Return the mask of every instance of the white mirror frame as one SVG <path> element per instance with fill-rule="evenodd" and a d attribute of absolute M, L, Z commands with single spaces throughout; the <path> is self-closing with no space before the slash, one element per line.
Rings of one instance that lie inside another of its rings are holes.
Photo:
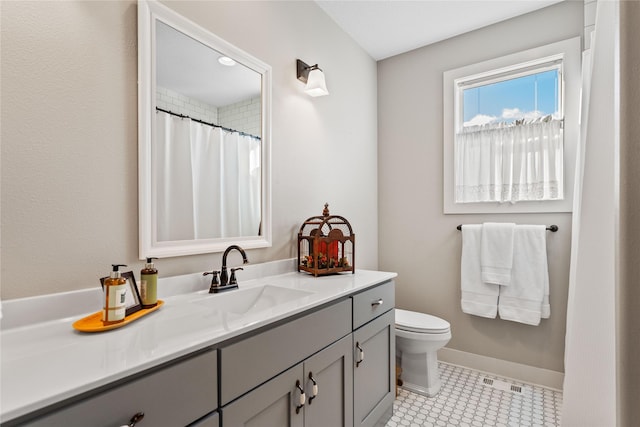
<path fill-rule="evenodd" d="M 271 67 L 156 1 L 146 0 L 139 0 L 138 5 L 138 154 L 139 256 L 141 260 L 150 257 L 162 258 L 224 251 L 230 244 L 237 244 L 246 249 L 270 247 L 272 243 L 271 200 L 271 135 L 270 131 L 271 119 Z M 261 103 L 262 125 L 261 206 L 262 234 L 258 236 L 237 237 L 159 242 L 157 238 L 157 220 L 152 198 L 154 183 L 152 179 L 152 162 L 151 149 L 154 138 L 155 96 L 155 23 L 157 19 L 262 75 L 262 90 Z"/>

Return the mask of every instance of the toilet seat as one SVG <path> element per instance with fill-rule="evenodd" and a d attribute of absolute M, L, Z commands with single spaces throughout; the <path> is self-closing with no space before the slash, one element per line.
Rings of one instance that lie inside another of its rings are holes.
<path fill-rule="evenodd" d="M 395 309 L 395 325 L 396 329 L 409 332 L 431 334 L 442 334 L 450 332 L 450 325 L 447 321 L 432 315 L 399 309 Z"/>

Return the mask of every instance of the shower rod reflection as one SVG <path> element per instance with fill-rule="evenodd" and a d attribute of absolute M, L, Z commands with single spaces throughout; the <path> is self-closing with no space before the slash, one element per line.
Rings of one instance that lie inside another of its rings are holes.
<path fill-rule="evenodd" d="M 254 135 L 244 132 L 222 126 L 212 123 L 190 117 L 190 116 L 177 113 L 158 107 L 156 107 L 156 111 L 162 112 L 178 117 L 183 118 L 187 118 L 198 123 L 199 123 L 213 127 L 219 128 L 223 130 L 228 132 L 237 133 L 241 135 L 246 136 L 260 140 L 262 139 L 258 136 Z"/>
<path fill-rule="evenodd" d="M 553 232 L 557 232 L 559 229 L 560 228 L 556 225 L 551 225 L 547 227 L 546 226 L 546 230 Z M 456 226 L 457 230 L 461 230 L 462 228 L 462 223 L 461 225 Z"/>

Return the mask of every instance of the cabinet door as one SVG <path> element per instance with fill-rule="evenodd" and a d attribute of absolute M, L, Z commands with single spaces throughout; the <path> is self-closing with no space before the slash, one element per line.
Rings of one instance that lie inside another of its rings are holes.
<path fill-rule="evenodd" d="M 299 403 L 300 392 L 296 386 L 297 381 L 302 387 L 303 373 L 303 364 L 298 364 L 245 395 L 222 408 L 222 426 L 227 427 L 302 427 L 304 422 L 304 407 L 296 414 L 296 407 Z"/>
<path fill-rule="evenodd" d="M 304 362 L 305 386 L 307 401 L 304 410 L 305 427 L 342 427 L 352 426 L 353 420 L 353 375 L 352 336 L 348 335 L 310 358 Z M 317 387 L 317 394 L 314 393 L 314 381 Z"/>
<path fill-rule="evenodd" d="M 395 371 L 394 367 L 395 355 L 394 311 L 391 310 L 353 332 L 354 363 L 354 426 L 374 426 L 379 424 L 384 425 L 386 421 L 392 414 L 395 389 L 394 384 Z"/>

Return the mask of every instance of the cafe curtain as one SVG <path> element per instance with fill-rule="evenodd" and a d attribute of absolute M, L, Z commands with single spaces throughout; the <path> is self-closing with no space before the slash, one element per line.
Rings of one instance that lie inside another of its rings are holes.
<path fill-rule="evenodd" d="M 456 174 L 456 203 L 485 202 L 514 202 L 536 200 L 563 200 L 563 121 L 547 117 L 533 121 L 515 124 L 493 124 L 467 127 L 456 135 L 455 148 Z"/>

